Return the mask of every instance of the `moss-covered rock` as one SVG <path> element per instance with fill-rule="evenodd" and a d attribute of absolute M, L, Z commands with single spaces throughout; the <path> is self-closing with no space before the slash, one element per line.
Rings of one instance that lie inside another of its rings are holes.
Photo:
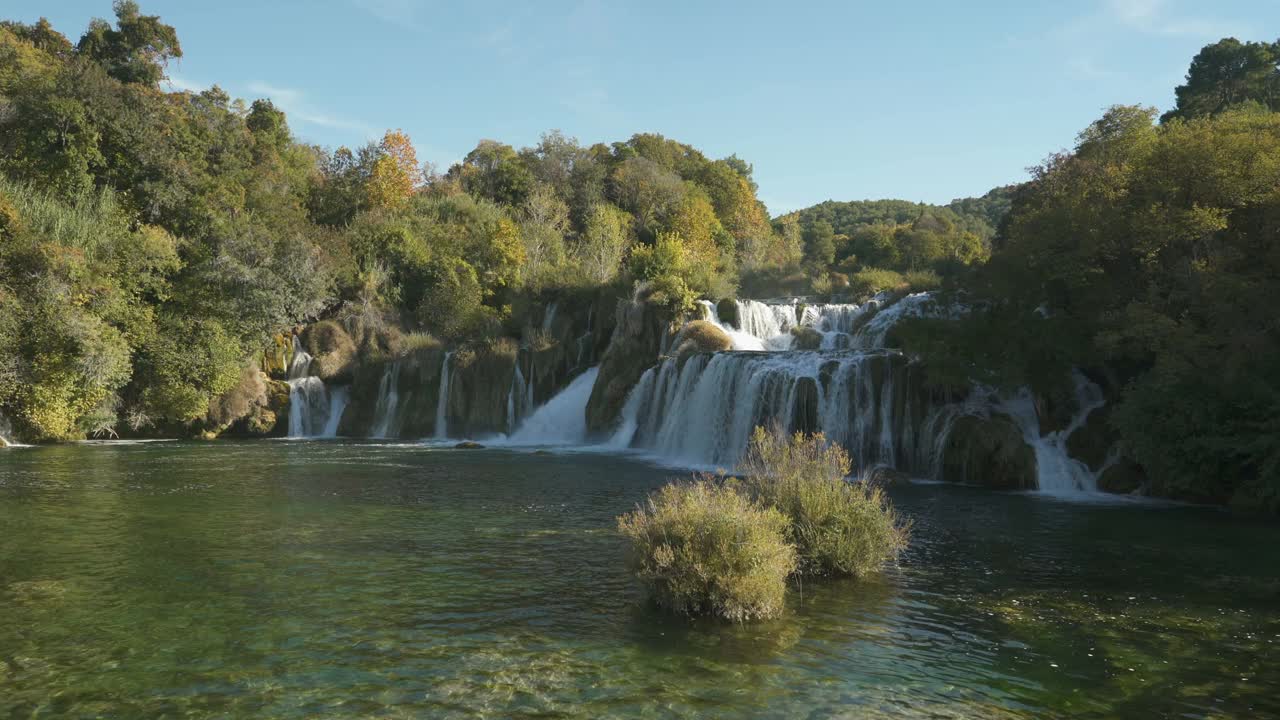
<path fill-rule="evenodd" d="M 673 343 L 674 350 L 672 354 L 677 357 L 682 357 L 697 353 L 726 351 L 732 349 L 732 340 L 726 332 L 711 322 L 704 320 L 696 320 L 687 323 L 683 326 Z"/>
<path fill-rule="evenodd" d="M 823 340 L 823 334 L 814 328 L 806 326 L 797 326 L 792 328 L 790 332 L 792 336 L 792 349 L 801 350 L 817 350 L 821 348 Z"/>
<path fill-rule="evenodd" d="M 311 367 L 312 373 L 328 383 L 350 383 L 358 356 L 355 342 L 341 325 L 335 321 L 327 320 L 307 326 L 303 331 L 300 338 L 303 347 L 313 358 Z"/>
<path fill-rule="evenodd" d="M 1001 489 L 1035 489 L 1037 485 L 1037 467 L 1034 451 L 1025 441 L 1019 428 L 1010 418 L 1002 415 L 987 417 L 967 416 L 957 419 L 944 449 L 942 474 L 944 479 L 981 485 Z"/>
<path fill-rule="evenodd" d="M 507 415 L 509 395 L 518 355 L 518 345 L 511 338 L 504 338 L 487 343 L 455 351 L 452 358 L 448 397 L 446 402 L 449 436 L 476 436 L 506 432 L 509 428 Z"/>
<path fill-rule="evenodd" d="M 721 323 L 736 328 L 740 328 L 740 323 L 739 310 L 737 301 L 731 298 L 726 298 L 719 301 L 716 306 L 717 315 Z"/>
<path fill-rule="evenodd" d="M 464 441 L 458 443 L 453 446 L 456 449 L 484 449 L 485 446 L 479 443 L 472 441 Z"/>
<path fill-rule="evenodd" d="M 671 338 L 671 317 L 659 306 L 645 301 L 642 295 L 638 292 L 630 301 L 619 301 L 615 311 L 616 321 L 609 345 L 600 363 L 600 370 L 587 406 L 587 426 L 590 433 L 605 433 L 614 429 L 627 396 L 646 370 L 656 364 L 665 340 Z"/>
<path fill-rule="evenodd" d="M 287 382 L 275 380 L 266 380 L 266 402 L 263 408 L 276 418 L 273 427 L 262 434 L 274 437 L 279 437 L 287 435 L 290 406 L 290 389 Z M 264 412 L 260 419 L 264 424 L 268 416 Z"/>

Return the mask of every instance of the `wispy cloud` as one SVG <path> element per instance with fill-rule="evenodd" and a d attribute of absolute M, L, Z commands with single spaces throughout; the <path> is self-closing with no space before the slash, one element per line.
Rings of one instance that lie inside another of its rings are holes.
<path fill-rule="evenodd" d="M 353 5 L 373 15 L 379 19 L 395 25 L 416 28 L 421 27 L 421 12 L 425 3 L 421 0 L 351 0 Z"/>
<path fill-rule="evenodd" d="M 1199 5 L 1195 14 L 1183 13 L 1167 0 L 1106 0 L 1103 7 L 1105 18 L 1123 27 L 1146 34 L 1213 39 L 1240 33 L 1246 29 L 1236 22 L 1221 18 L 1209 16 L 1203 13 L 1204 8 L 1212 7 L 1211 3 Z"/>
<path fill-rule="evenodd" d="M 260 81 L 252 81 L 246 86 L 251 93 L 270 99 L 278 106 L 293 120 L 324 128 L 358 133 L 368 140 L 378 136 L 378 130 L 367 123 L 337 116 L 315 108 L 308 101 L 303 91 L 296 89 L 276 86 Z"/>

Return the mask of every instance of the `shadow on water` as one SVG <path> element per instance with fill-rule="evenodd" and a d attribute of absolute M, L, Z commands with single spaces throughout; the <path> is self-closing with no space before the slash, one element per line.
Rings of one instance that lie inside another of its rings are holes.
<path fill-rule="evenodd" d="M 1205 508 L 1083 504 L 944 485 L 910 485 L 893 490 L 895 503 L 914 523 L 913 542 L 898 567 L 869 582 L 826 580 L 794 588 L 782 619 L 748 626 L 668 617 L 650 606 L 627 575 L 614 519 L 675 473 L 610 455 L 459 451 L 408 445 L 329 441 L 118 444 L 23 449 L 0 460 L 0 715 L 94 716 L 453 717 L 759 716 L 764 717 L 1280 717 L 1280 565 L 1267 555 L 1280 539 L 1280 528 Z"/>

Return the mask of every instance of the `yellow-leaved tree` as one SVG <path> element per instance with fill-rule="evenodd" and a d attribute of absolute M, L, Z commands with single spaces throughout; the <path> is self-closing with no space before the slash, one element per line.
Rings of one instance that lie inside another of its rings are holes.
<path fill-rule="evenodd" d="M 401 129 L 387 131 L 379 144 L 380 155 L 372 167 L 366 189 L 370 208 L 393 209 L 405 203 L 423 184 L 423 174 L 410 138 Z"/>

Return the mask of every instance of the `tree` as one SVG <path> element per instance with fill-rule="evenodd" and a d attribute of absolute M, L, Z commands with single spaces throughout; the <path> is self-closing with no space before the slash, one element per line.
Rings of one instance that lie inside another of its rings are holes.
<path fill-rule="evenodd" d="M 1234 38 L 1227 38 L 1205 47 L 1193 58 L 1186 76 L 1186 82 L 1175 89 L 1177 103 L 1175 108 L 1164 115 L 1160 120 L 1185 119 L 1216 114 L 1232 106 L 1251 101 L 1257 102 L 1272 110 L 1280 110 L 1280 43 L 1241 42 Z"/>
<path fill-rule="evenodd" d="M 594 206 L 588 214 L 585 228 L 575 248 L 575 254 L 592 280 L 600 284 L 609 282 L 617 273 L 629 243 L 632 218 L 629 214 L 611 205 L 602 203 Z"/>
<path fill-rule="evenodd" d="M 473 195 L 506 205 L 515 206 L 522 204 L 533 187 L 534 177 L 517 152 L 509 145 L 491 140 L 483 140 L 459 163 L 450 168 L 448 175 L 450 179 L 459 181 L 464 189 Z"/>
<path fill-rule="evenodd" d="M 559 265 L 564 259 L 564 236 L 569 227 L 569 212 L 567 204 L 559 198 L 550 185 L 539 183 L 529 195 L 521 209 L 520 216 L 520 233 L 523 240 L 527 259 L 526 274 L 537 274 L 545 268 Z"/>
<path fill-rule="evenodd" d="M 110 76 L 122 82 L 155 86 L 164 76 L 165 66 L 170 59 L 182 57 L 182 51 L 174 28 L 161 22 L 159 16 L 145 16 L 141 14 L 138 4 L 132 0 L 115 0 L 113 7 L 117 20 L 117 27 L 113 29 L 106 20 L 94 20 L 78 43 L 77 52 L 102 66 Z"/>
<path fill-rule="evenodd" d="M 370 208 L 393 209 L 400 207 L 421 188 L 423 181 L 422 170 L 409 137 L 400 130 L 388 130 L 378 146 L 378 155 L 371 168 L 366 188 Z"/>
<path fill-rule="evenodd" d="M 616 203 L 635 217 L 637 230 L 643 240 L 652 240 L 676 211 L 684 197 L 686 188 L 679 176 L 646 157 L 633 157 L 624 161 L 614 172 L 612 179 L 612 195 Z"/>
<path fill-rule="evenodd" d="M 831 223 L 824 221 L 818 221 L 804 232 L 804 261 L 815 268 L 825 268 L 833 264 L 835 252 L 835 232 Z"/>

